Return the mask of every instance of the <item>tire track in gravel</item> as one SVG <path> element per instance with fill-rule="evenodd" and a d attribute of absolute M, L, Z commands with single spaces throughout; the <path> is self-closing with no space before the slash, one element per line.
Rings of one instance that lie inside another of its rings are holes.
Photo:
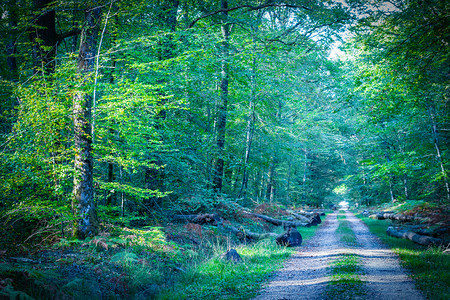
<path fill-rule="evenodd" d="M 413 282 L 399 264 L 399 258 L 381 243 L 378 238 L 371 234 L 365 224 L 350 212 L 346 212 L 346 217 L 357 238 L 358 246 L 349 248 L 343 245 L 337 238 L 335 233 L 338 226 L 337 211 L 328 215 L 313 237 L 292 256 L 286 263 L 283 269 L 276 272 L 272 278 L 261 291 L 260 295 L 253 300 L 283 300 L 306 299 L 310 300 L 327 299 L 325 292 L 330 279 L 330 264 L 344 254 L 354 254 L 360 257 L 365 275 L 360 276 L 365 283 L 366 295 L 357 299 L 392 299 L 399 300 L 403 299 L 414 300 L 425 299 L 420 292 L 416 290 Z"/>

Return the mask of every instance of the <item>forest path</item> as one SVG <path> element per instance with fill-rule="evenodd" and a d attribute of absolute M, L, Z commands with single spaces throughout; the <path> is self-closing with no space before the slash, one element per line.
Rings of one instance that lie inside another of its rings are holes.
<path fill-rule="evenodd" d="M 336 231 L 338 227 L 337 212 L 329 214 L 316 233 L 304 246 L 300 247 L 298 252 L 287 261 L 283 269 L 277 271 L 272 279 L 254 300 L 261 300 L 276 299 L 280 300 L 297 299 L 331 299 L 326 296 L 326 288 L 331 279 L 330 264 L 346 254 L 353 254 L 359 257 L 364 275 L 359 276 L 364 283 L 364 289 L 367 293 L 363 296 L 355 296 L 351 299 L 392 299 L 399 300 L 403 299 L 414 300 L 425 299 L 420 292 L 416 290 L 413 282 L 399 264 L 398 256 L 384 246 L 377 237 L 372 234 L 364 223 L 355 217 L 352 213 L 347 211 L 345 214 L 351 228 L 355 234 L 358 246 L 350 247 L 346 246 L 338 240 Z M 339 299 L 335 295 L 332 299 Z"/>

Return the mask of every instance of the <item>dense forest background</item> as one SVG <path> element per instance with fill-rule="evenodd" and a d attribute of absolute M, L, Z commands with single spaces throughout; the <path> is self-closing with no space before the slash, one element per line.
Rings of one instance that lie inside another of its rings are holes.
<path fill-rule="evenodd" d="M 421 200 L 439 205 L 450 200 L 448 171 L 449 167 L 449 2 L 444 0 L 340 1 L 192 1 L 175 0 L 145 1 L 129 0 L 115 1 L 5 0 L 0 3 L 0 119 L 0 212 L 3 224 L 19 219 L 62 234 L 82 238 L 97 234 L 100 224 L 158 224 L 172 214 L 214 211 L 224 200 L 248 207 L 269 201 L 291 206 L 323 207 L 344 200 L 361 206 L 405 200 Z"/>

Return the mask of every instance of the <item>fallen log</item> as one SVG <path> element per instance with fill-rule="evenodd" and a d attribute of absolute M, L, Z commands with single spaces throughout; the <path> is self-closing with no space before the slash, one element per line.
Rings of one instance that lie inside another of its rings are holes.
<path fill-rule="evenodd" d="M 323 210 L 317 209 L 318 210 L 308 211 L 303 210 L 299 211 L 296 211 L 296 213 L 303 215 L 307 217 L 311 217 L 317 214 L 319 214 L 321 216 L 325 216 L 325 214 Z"/>
<path fill-rule="evenodd" d="M 370 215 L 370 218 L 381 220 L 386 220 L 386 219 L 402 221 L 403 222 L 411 222 L 413 221 L 425 223 L 423 222 L 429 222 L 429 220 L 430 219 L 421 217 L 406 215 L 398 213 L 388 212 L 381 212 Z"/>
<path fill-rule="evenodd" d="M 387 235 L 390 236 L 398 238 L 408 239 L 418 244 L 426 246 L 431 245 L 438 245 L 442 243 L 441 239 L 431 237 L 418 234 L 411 231 L 399 229 L 397 229 L 393 228 L 395 227 L 389 226 L 386 231 Z"/>
<path fill-rule="evenodd" d="M 277 226 L 292 227 L 305 227 L 310 223 L 304 222 L 287 221 L 273 218 L 264 215 L 252 213 L 250 214 L 261 219 L 267 222 Z"/>
<path fill-rule="evenodd" d="M 240 228 L 239 229 L 233 226 L 229 225 L 222 224 L 223 229 L 233 233 L 237 235 L 239 237 L 238 238 L 242 239 L 259 240 L 271 237 L 278 237 L 278 234 L 274 233 L 260 233 L 262 234 L 251 232 L 251 231 Z"/>
<path fill-rule="evenodd" d="M 443 234 L 448 233 L 450 233 L 450 226 L 443 225 L 439 226 L 435 226 L 427 224 L 422 224 L 418 225 L 401 225 L 405 227 L 404 229 L 410 231 L 414 232 L 420 235 L 430 236 L 434 237 L 438 237 Z"/>
<path fill-rule="evenodd" d="M 241 239 L 259 240 L 271 237 L 278 237 L 278 234 L 274 233 L 255 233 L 250 231 L 243 228 L 237 228 L 233 226 L 224 224 L 223 219 L 219 216 L 215 214 L 200 214 L 196 215 L 176 215 L 172 217 L 172 221 L 185 221 L 196 224 L 202 225 L 207 224 L 215 226 L 218 226 L 218 228 L 222 228 L 227 231 L 231 232 L 237 235 Z"/>
<path fill-rule="evenodd" d="M 172 217 L 173 222 L 174 221 L 179 221 L 181 220 L 186 221 L 197 224 L 204 225 L 204 224 L 217 225 L 221 218 L 218 215 L 214 214 L 198 214 L 196 215 L 176 215 Z"/>
<path fill-rule="evenodd" d="M 311 220 L 311 219 L 301 214 L 295 212 L 291 210 L 287 210 L 287 212 L 291 214 L 293 216 L 299 220 L 303 222 L 309 223 Z"/>

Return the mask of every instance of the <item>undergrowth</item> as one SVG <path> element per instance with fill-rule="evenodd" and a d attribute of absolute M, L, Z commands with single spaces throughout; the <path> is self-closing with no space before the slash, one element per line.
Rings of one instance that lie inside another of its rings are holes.
<path fill-rule="evenodd" d="M 183 224 L 170 224 L 164 228 L 158 227 L 128 228 L 115 226 L 98 236 L 82 240 L 62 238 L 50 248 L 46 248 L 18 261 L 1 258 L 5 251 L 0 251 L 0 298 L 30 297 L 37 298 L 51 298 L 54 294 L 57 298 L 98 299 L 190 299 L 247 298 L 255 295 L 264 281 L 276 269 L 296 250 L 289 248 L 277 246 L 272 239 L 247 244 L 237 240 L 235 236 L 218 231 L 217 227 L 205 225 L 198 231 Z M 230 247 L 235 248 L 244 260 L 242 264 L 232 264 L 221 259 L 221 255 Z M 303 228 L 298 228 L 305 241 L 313 235 L 317 227 Z M 275 230 L 281 232 L 281 227 Z"/>
<path fill-rule="evenodd" d="M 269 239 L 265 239 L 256 243 L 237 246 L 236 249 L 241 256 L 244 262 L 238 264 L 222 260 L 221 256 L 227 249 L 223 247 L 216 247 L 212 258 L 207 260 L 199 261 L 192 266 L 187 272 L 182 275 L 180 281 L 175 285 L 167 289 L 158 296 L 159 299 L 248 299 L 256 296 L 262 285 L 269 277 L 271 273 L 280 268 L 283 262 L 293 254 L 296 250 L 292 248 L 288 248 L 276 245 L 274 241 Z M 303 241 L 307 240 L 313 236 L 317 227 L 303 228 L 298 228 L 303 237 Z"/>
<path fill-rule="evenodd" d="M 391 248 L 391 250 L 398 254 L 401 260 L 402 265 L 411 271 L 411 275 L 415 280 L 417 287 L 422 290 L 428 299 L 441 299 L 443 300 L 450 299 L 450 257 L 448 253 L 444 253 L 442 248 L 436 247 L 426 247 L 418 245 L 409 240 L 391 237 L 386 234 L 387 227 L 392 225 L 392 221 L 388 220 L 382 221 L 372 219 L 358 215 L 369 228 L 371 232 L 378 236 L 383 242 Z"/>

